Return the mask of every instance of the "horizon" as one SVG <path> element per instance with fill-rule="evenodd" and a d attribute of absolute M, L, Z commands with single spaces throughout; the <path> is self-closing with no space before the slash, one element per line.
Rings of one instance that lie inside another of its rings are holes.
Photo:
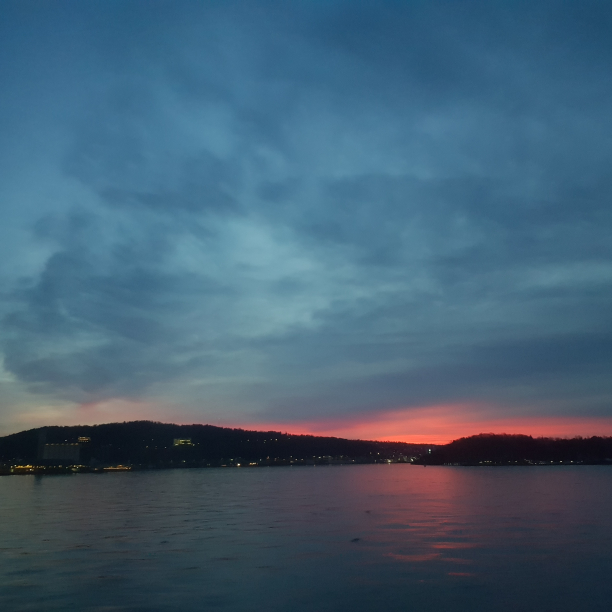
<path fill-rule="evenodd" d="M 147 419 L 139 419 L 128 421 L 117 421 L 100 423 L 53 425 L 43 425 L 26 430 L 22 430 L 0 435 L 0 437 L 4 437 L 47 427 L 92 427 L 108 425 L 139 423 L 154 423 L 159 425 L 182 426 L 209 426 L 227 429 L 241 430 L 250 432 L 267 433 L 275 433 L 290 436 L 306 436 L 339 438 L 356 441 L 402 443 L 422 445 L 442 446 L 461 439 L 483 436 L 526 436 L 535 439 L 562 439 L 573 440 L 579 438 L 585 439 L 595 437 L 612 438 L 612 435 L 569 433 L 558 435 L 541 433 L 535 434 L 524 431 L 480 431 L 476 433 L 464 433 L 448 439 L 440 440 L 427 439 L 423 436 L 400 439 L 380 438 L 349 437 L 322 432 L 316 433 L 294 429 L 290 431 L 282 428 L 256 428 L 249 426 L 227 425 L 220 425 L 209 423 L 198 423 L 166 422 Z"/>

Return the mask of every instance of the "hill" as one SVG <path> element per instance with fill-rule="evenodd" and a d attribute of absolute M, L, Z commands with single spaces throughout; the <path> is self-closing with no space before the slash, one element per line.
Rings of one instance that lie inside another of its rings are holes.
<path fill-rule="evenodd" d="M 430 454 L 417 462 L 432 465 L 521 465 L 570 463 L 579 464 L 603 464 L 612 463 L 612 437 L 600 437 L 564 439 L 554 438 L 535 438 L 525 435 L 510 435 L 481 434 L 459 439 L 446 445 L 435 448 Z"/>
<path fill-rule="evenodd" d="M 352 440 L 339 438 L 289 434 L 271 431 L 265 432 L 225 428 L 208 425 L 180 425 L 146 421 L 137 421 L 89 426 L 45 427 L 25 431 L 0 438 L 0 462 L 6 465 L 25 464 L 53 464 L 53 459 L 44 460 L 44 445 L 79 444 L 79 463 L 93 466 L 128 465 L 138 467 L 187 467 L 246 464 L 271 465 L 354 462 L 367 463 L 405 460 L 424 451 L 424 446 L 401 443 Z"/>

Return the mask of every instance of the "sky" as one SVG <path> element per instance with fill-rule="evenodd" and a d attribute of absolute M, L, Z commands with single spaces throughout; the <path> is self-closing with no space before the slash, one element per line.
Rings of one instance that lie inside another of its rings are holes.
<path fill-rule="evenodd" d="M 1 0 L 0 15 L 0 435 L 38 426 L 148 419 L 373 439 L 437 442 L 483 432 L 543 435 L 612 435 L 612 6 L 609 2 L 304 1 L 252 2 Z"/>

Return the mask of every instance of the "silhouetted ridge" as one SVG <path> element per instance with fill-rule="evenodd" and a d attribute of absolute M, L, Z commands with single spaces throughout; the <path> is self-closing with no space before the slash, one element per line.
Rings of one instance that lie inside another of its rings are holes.
<path fill-rule="evenodd" d="M 364 441 L 306 435 L 295 435 L 271 431 L 267 432 L 225 428 L 208 425 L 178 425 L 147 421 L 136 421 L 88 426 L 46 427 L 29 430 L 0 438 L 0 463 L 41 463 L 43 445 L 78 443 L 79 438 L 90 438 L 80 445 L 80 462 L 89 465 L 134 465 L 152 467 L 168 467 L 220 465 L 234 465 L 240 462 L 275 465 L 296 462 L 330 462 L 334 460 L 354 460 L 360 462 L 371 462 L 403 459 L 420 454 L 424 446 L 403 443 Z M 176 445 L 174 440 L 185 440 L 185 444 Z"/>
<path fill-rule="evenodd" d="M 612 437 L 600 437 L 564 439 L 554 438 L 535 438 L 526 435 L 490 434 L 481 434 L 462 438 L 435 449 L 422 462 L 434 465 L 452 464 L 469 465 L 493 464 L 497 465 L 555 463 L 582 463 L 597 464 L 612 463 Z"/>

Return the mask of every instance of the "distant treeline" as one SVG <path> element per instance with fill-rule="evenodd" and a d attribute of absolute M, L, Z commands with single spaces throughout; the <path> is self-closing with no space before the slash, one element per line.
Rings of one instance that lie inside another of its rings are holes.
<path fill-rule="evenodd" d="M 424 455 L 419 462 L 434 465 L 454 464 L 465 465 L 519 465 L 561 463 L 588 464 L 612 464 L 612 437 L 599 437 L 563 439 L 555 438 L 535 438 L 525 435 L 505 435 L 481 434 L 456 440 L 446 445 L 435 448 L 431 454 Z"/>
<path fill-rule="evenodd" d="M 307 462 L 322 463 L 343 460 L 361 462 L 396 461 L 420 455 L 425 450 L 425 446 L 401 443 L 351 440 L 339 438 L 234 429 L 205 425 L 179 425 L 145 421 L 138 421 L 90 426 L 52 427 L 37 428 L 0 438 L 0 464 L 44 463 L 44 444 L 77 444 L 80 438 L 90 438 L 80 444 L 80 463 L 91 465 L 128 465 L 152 467 L 235 465 L 252 463 L 267 465 Z M 185 444 L 175 445 L 175 439 L 185 440 Z"/>

